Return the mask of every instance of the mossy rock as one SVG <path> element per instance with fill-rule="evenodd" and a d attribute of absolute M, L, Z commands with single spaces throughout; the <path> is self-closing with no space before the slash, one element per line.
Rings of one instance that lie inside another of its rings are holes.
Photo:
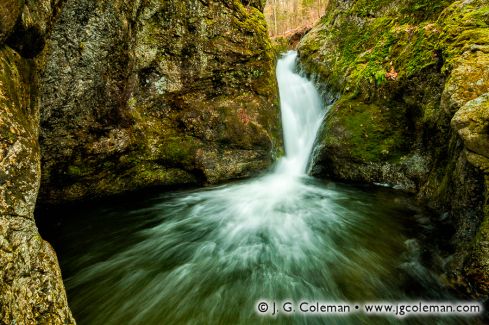
<path fill-rule="evenodd" d="M 14 28 L 15 24 L 16 23 L 24 5 L 24 0 L 3 0 L 0 9 L 0 47 L 10 34 Z"/>
<path fill-rule="evenodd" d="M 323 129 L 321 141 L 329 148 L 337 148 L 341 155 L 344 155 L 356 161 L 373 162 L 398 159 L 403 154 L 403 150 L 409 140 L 409 136 L 406 131 L 403 123 L 404 113 L 401 109 L 365 103 L 354 99 L 342 98 L 334 104 L 334 105 L 328 113 L 325 126 Z"/>
<path fill-rule="evenodd" d="M 278 91 L 275 76 L 275 59 L 261 7 L 264 1 L 201 2 L 152 0 L 138 3 L 80 1 L 65 2 L 47 42 L 43 57 L 41 133 L 40 139 L 43 157 L 43 178 L 40 202 L 56 202 L 115 194 L 148 186 L 203 185 L 251 176 L 270 166 L 282 150 Z M 231 166 L 224 168 L 219 160 L 224 159 L 220 154 L 224 155 Z M 105 76 L 94 81 L 93 75 Z M 67 44 L 64 39 L 71 39 L 73 44 Z"/>
<path fill-rule="evenodd" d="M 299 57 L 304 71 L 314 76 L 329 101 L 340 98 L 331 111 L 319 141 L 314 170 L 319 175 L 350 181 L 387 183 L 416 192 L 418 199 L 441 213 L 445 212 L 451 216 L 456 230 L 453 240 L 455 247 L 453 269 L 446 272 L 462 279 L 462 267 L 472 254 L 479 256 L 465 265 L 474 265 L 474 280 L 466 287 L 488 298 L 487 283 L 489 268 L 480 252 L 485 252 L 486 235 L 483 211 L 487 211 L 487 201 L 484 197 L 484 177 L 487 177 L 489 139 L 487 110 L 483 99 L 489 88 L 489 5 L 485 0 L 462 1 L 429 1 L 419 0 L 397 1 L 347 1 L 331 0 L 325 16 L 304 38 L 299 45 Z M 407 161 L 419 166 L 413 169 Z"/>

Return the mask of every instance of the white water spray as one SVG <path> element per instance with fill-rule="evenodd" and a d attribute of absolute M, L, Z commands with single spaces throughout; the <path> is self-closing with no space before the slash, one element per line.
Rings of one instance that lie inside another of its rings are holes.
<path fill-rule="evenodd" d="M 305 78 L 297 74 L 296 69 L 296 63 L 297 53 L 290 51 L 278 62 L 277 69 L 277 78 L 280 92 L 282 121 L 286 155 L 280 162 L 276 172 L 297 176 L 305 174 L 308 163 L 318 131 L 323 119 L 324 111 L 320 97 L 313 83 Z"/>
<path fill-rule="evenodd" d="M 88 324 L 199 324 L 203 323 L 232 324 L 269 323 L 271 319 L 258 316 L 255 311 L 257 300 L 263 298 L 278 301 L 286 299 L 331 301 L 374 297 L 379 292 L 387 292 L 398 283 L 397 272 L 389 279 L 389 270 L 396 268 L 391 263 L 399 256 L 401 235 L 389 221 L 393 212 L 388 210 L 382 214 L 379 208 L 372 205 L 373 198 L 349 188 L 330 187 L 305 176 L 308 163 L 324 113 L 320 98 L 312 83 L 295 72 L 296 53 L 290 51 L 278 62 L 277 73 L 280 92 L 286 156 L 280 160 L 274 171 L 261 178 L 215 188 L 180 194 L 170 199 L 165 198 L 147 208 L 129 212 L 131 217 L 151 217 L 158 220 L 158 225 L 138 233 L 139 242 L 80 271 L 67 282 L 70 292 L 74 292 L 72 306 L 84 317 L 83 321 Z M 309 323 L 305 318 L 294 318 L 294 323 Z M 345 282 L 352 288 L 345 291 Z M 321 323 L 320 319 L 310 318 L 315 322 Z M 337 319 L 339 325 L 346 319 Z M 284 317 L 286 324 L 291 319 Z"/>

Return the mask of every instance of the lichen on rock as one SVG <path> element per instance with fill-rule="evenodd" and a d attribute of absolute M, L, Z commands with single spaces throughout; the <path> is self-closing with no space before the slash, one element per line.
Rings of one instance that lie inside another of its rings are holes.
<path fill-rule="evenodd" d="M 447 270 L 456 286 L 462 285 L 474 295 L 488 297 L 489 269 L 482 252 L 487 252 L 487 232 L 484 227 L 487 222 L 487 186 L 489 135 L 486 96 L 489 86 L 489 19 L 489 7 L 486 0 L 456 1 L 407 1 L 330 1 L 325 16 L 299 44 L 299 54 L 303 69 L 316 78 L 329 100 L 337 99 L 325 121 L 325 127 L 320 136 L 313 172 L 317 175 L 358 182 L 385 183 L 416 193 L 418 198 L 435 210 L 448 215 L 457 230 L 452 239 L 456 252 Z"/>
<path fill-rule="evenodd" d="M 24 4 L 24 0 L 4 0 L 0 9 L 0 43 L 1 45 L 10 34 L 14 28 L 15 24 L 16 23 L 21 12 Z"/>
<path fill-rule="evenodd" d="M 473 153 L 489 159 L 489 134 L 487 131 L 489 127 L 489 92 L 468 102 L 457 111 L 451 121 L 452 125 L 464 142 L 465 149 Z M 488 171 L 489 165 L 480 164 L 476 161 L 471 162 L 478 167 Z"/>
<path fill-rule="evenodd" d="M 209 184 L 253 175 L 270 165 L 281 146 L 278 95 L 274 72 L 274 59 L 262 12 L 263 1 L 215 1 L 203 2 L 183 1 L 107 2 L 67 0 L 47 44 L 45 53 L 46 63 L 42 79 L 41 139 L 43 169 L 42 202 L 55 202 L 103 196 L 155 185 L 168 186 Z M 225 157 L 228 168 L 221 168 L 221 157 Z"/>
<path fill-rule="evenodd" d="M 33 62 L 24 58 L 8 47 L 0 45 L 0 257 L 0 324 L 74 324 L 68 304 L 56 255 L 51 246 L 40 237 L 34 219 L 34 210 L 40 182 L 40 158 L 39 145 L 37 140 L 39 128 L 39 108 L 36 96 L 36 86 L 35 67 Z"/>

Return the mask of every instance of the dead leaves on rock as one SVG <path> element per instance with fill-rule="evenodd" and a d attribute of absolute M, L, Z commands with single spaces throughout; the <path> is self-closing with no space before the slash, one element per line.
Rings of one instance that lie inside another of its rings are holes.
<path fill-rule="evenodd" d="M 385 74 L 386 79 L 391 80 L 397 80 L 398 74 L 398 72 L 397 72 L 391 62 L 391 67 L 390 71 Z"/>

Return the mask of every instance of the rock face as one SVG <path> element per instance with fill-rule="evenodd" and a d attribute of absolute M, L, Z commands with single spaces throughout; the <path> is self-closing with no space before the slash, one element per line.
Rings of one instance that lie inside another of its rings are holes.
<path fill-rule="evenodd" d="M 0 324 L 73 324 L 74 322 L 67 304 L 67 300 L 56 255 L 51 246 L 41 238 L 36 227 L 33 214 L 40 181 L 40 156 L 38 140 L 39 124 L 39 110 L 35 63 L 22 57 L 9 47 L 0 43 L 0 266 Z"/>
<path fill-rule="evenodd" d="M 449 219 L 456 229 L 451 241 L 454 247 L 454 254 L 446 261 L 446 273 L 453 286 L 463 286 L 472 296 L 489 297 L 489 110 L 487 105 L 489 90 L 489 6 L 487 1 L 477 0 L 455 1 L 365 1 L 348 1 L 331 0 L 324 18 L 299 44 L 299 54 L 304 70 L 315 76 L 330 101 L 337 99 L 332 107 L 319 140 L 314 169 L 314 174 L 355 182 L 387 183 L 417 194 L 418 198 Z"/>
<path fill-rule="evenodd" d="M 14 27 L 23 7 L 23 1 L 19 0 L 4 0 L 0 9 L 0 43 L 3 43 L 10 34 Z"/>
<path fill-rule="evenodd" d="M 108 195 L 153 185 L 173 186 L 185 184 L 210 184 L 251 175 L 266 168 L 281 148 L 278 96 L 274 72 L 274 59 L 262 12 L 264 1 L 121 1 L 67 0 L 46 44 L 44 69 L 41 80 L 41 119 L 42 177 L 41 198 L 43 202 L 55 202 Z"/>
<path fill-rule="evenodd" d="M 176 1 L 19 0 L 2 0 L 0 15 L 0 262 L 0 324 L 74 324 L 67 301 L 55 252 L 39 235 L 33 215 L 39 188 L 42 182 L 41 201 L 45 203 L 103 196 L 155 185 L 207 184 L 251 175 L 267 167 L 281 150 L 281 138 L 277 89 L 274 72 L 274 58 L 262 13 L 264 1 Z"/>

